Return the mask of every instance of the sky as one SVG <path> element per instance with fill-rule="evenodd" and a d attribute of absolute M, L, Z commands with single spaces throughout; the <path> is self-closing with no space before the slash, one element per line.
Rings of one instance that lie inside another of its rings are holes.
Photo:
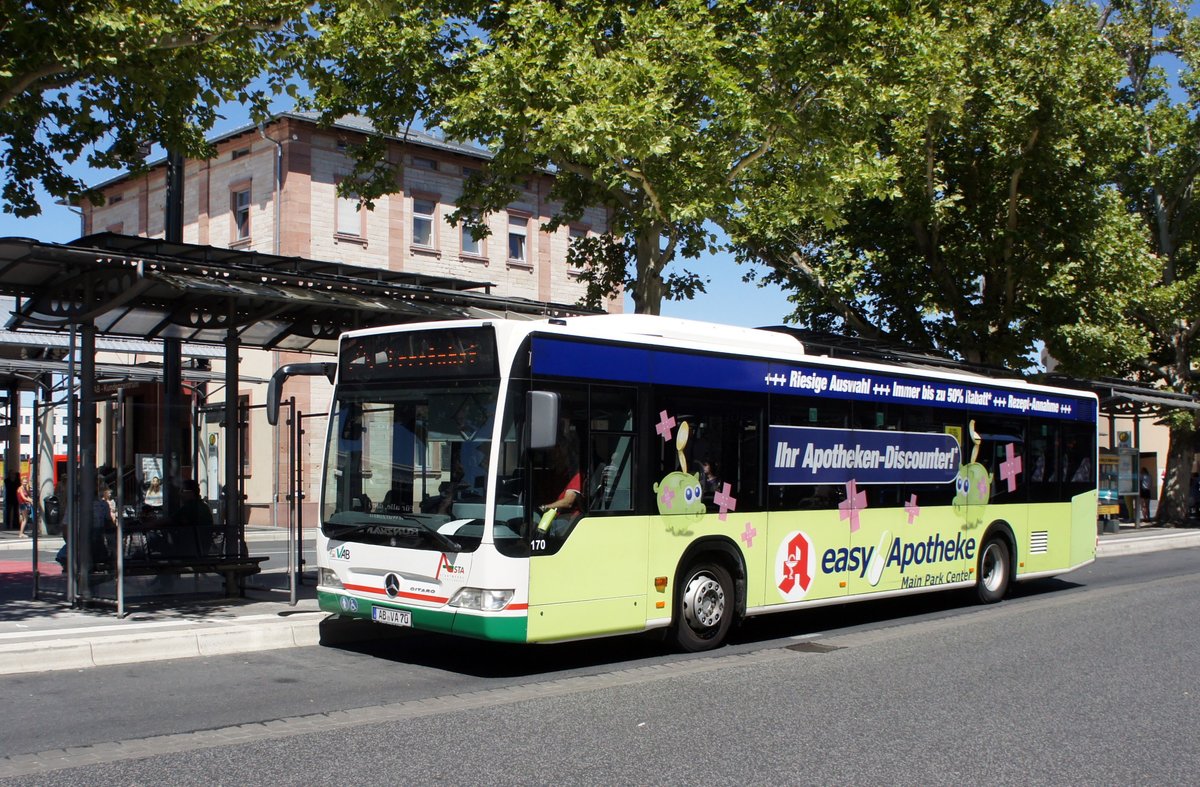
<path fill-rule="evenodd" d="M 746 268 L 737 264 L 728 252 L 676 263 L 708 279 L 707 292 L 690 301 L 663 303 L 661 313 L 668 316 L 748 327 L 779 325 L 792 310 L 784 293 L 775 288 L 764 288 L 742 281 Z M 45 242 L 64 243 L 81 237 L 81 221 L 77 212 L 56 202 L 41 191 L 42 215 L 27 219 L 19 219 L 8 213 L 0 212 L 0 237 L 25 237 Z M 109 170 L 91 170 L 80 165 L 69 170 L 91 184 L 99 183 L 122 173 Z M 246 115 L 230 110 L 225 118 L 212 131 L 213 136 L 248 124 Z M 626 312 L 633 312 L 633 301 L 627 295 L 625 305 Z"/>

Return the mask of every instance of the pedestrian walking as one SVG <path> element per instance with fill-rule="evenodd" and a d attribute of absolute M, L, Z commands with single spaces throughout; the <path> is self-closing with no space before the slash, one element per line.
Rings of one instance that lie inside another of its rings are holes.
<path fill-rule="evenodd" d="M 21 482 L 17 492 L 17 497 L 19 508 L 19 523 L 18 538 L 22 538 L 26 537 L 24 531 L 31 518 L 32 512 L 32 491 L 30 487 L 29 480 L 27 476 L 21 478 Z"/>

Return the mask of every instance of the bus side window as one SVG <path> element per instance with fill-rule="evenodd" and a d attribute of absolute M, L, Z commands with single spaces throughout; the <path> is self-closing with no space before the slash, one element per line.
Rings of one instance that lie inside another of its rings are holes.
<path fill-rule="evenodd" d="M 1096 449 L 1094 428 L 1090 425 L 1082 426 L 1070 424 L 1062 426 L 1062 434 L 1063 500 L 1069 500 L 1079 494 L 1096 488 L 1096 476 L 1095 457 Z"/>
<path fill-rule="evenodd" d="M 988 431 L 983 437 L 983 447 L 981 451 L 981 459 L 991 474 L 991 497 L 989 502 L 1000 503 L 1022 503 L 1027 501 L 1029 490 L 1029 461 L 1025 444 L 1024 423 L 1013 421 L 990 421 L 977 428 L 981 431 L 986 427 Z"/>
<path fill-rule="evenodd" d="M 784 426 L 815 427 L 845 429 L 851 424 L 851 409 L 849 401 L 833 399 L 820 399 L 801 396 L 775 395 L 770 398 L 770 424 Z M 845 486 L 827 484 L 817 485 L 774 485 L 767 489 L 770 510 L 816 510 L 834 508 L 845 498 Z"/>
<path fill-rule="evenodd" d="M 695 397 L 660 389 L 652 411 L 661 416 L 666 439 L 657 439 L 657 463 L 651 470 L 652 480 L 659 485 L 668 484 L 666 497 L 659 491 L 658 513 L 692 514 L 735 510 L 741 512 L 761 510 L 760 485 L 762 466 L 762 411 L 750 397 L 740 400 L 732 395 L 719 399 Z M 690 496 L 697 487 L 701 491 L 699 500 Z"/>
<path fill-rule="evenodd" d="M 602 386 L 591 386 L 588 421 L 590 446 L 588 451 L 584 494 L 586 510 L 592 514 L 608 512 L 629 512 L 634 507 L 632 490 L 636 441 L 635 418 L 637 395 L 636 389 Z"/>
<path fill-rule="evenodd" d="M 1028 477 L 1030 492 L 1029 501 L 1034 503 L 1045 502 L 1057 502 L 1060 497 L 1060 482 L 1058 430 L 1056 424 L 1046 419 L 1034 419 L 1030 425 L 1028 443 Z"/>

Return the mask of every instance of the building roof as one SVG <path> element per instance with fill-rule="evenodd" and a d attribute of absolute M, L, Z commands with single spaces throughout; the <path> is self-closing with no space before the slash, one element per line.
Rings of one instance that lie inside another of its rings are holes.
<path fill-rule="evenodd" d="M 384 135 L 386 138 L 438 151 L 456 154 L 487 161 L 494 157 L 490 151 L 469 144 L 447 140 L 416 129 L 410 129 L 400 134 Z M 370 135 L 378 133 L 372 121 L 364 116 L 347 115 L 333 122 L 328 128 Z M 316 112 L 292 111 L 276 113 L 263 125 L 268 125 L 286 119 L 319 125 L 320 114 Z M 209 143 L 216 145 L 246 134 L 258 134 L 259 124 L 250 123 L 211 137 Z M 97 191 L 128 179 L 129 172 L 108 179 L 94 186 Z M 166 165 L 167 158 L 163 156 L 147 162 L 147 170 Z"/>

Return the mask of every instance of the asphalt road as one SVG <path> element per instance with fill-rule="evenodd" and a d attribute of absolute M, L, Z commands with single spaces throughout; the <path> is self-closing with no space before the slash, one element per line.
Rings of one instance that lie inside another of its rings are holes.
<path fill-rule="evenodd" d="M 940 594 L 756 619 L 741 629 L 728 648 L 695 656 L 668 655 L 648 636 L 547 647 L 499 647 L 423 634 L 386 630 L 373 643 L 9 677 L 1 684 L 0 784 L 256 784 L 279 783 L 637 784 L 956 783 L 987 780 L 996 783 L 1193 784 L 1200 769 L 1200 680 L 1193 662 L 1200 657 L 1200 548 L 1103 560 L 1067 577 L 1022 586 L 1003 604 L 979 608 L 964 594 Z"/>

